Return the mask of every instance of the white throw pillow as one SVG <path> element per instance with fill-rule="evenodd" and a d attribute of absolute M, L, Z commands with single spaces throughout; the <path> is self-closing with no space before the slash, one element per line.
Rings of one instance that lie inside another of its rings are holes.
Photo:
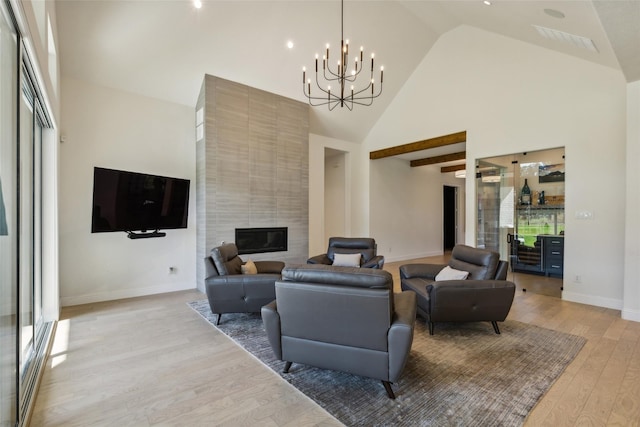
<path fill-rule="evenodd" d="M 360 267 L 361 255 L 360 253 L 350 254 L 345 254 L 335 253 L 334 256 L 333 266 L 357 267 Z"/>
<path fill-rule="evenodd" d="M 245 264 L 241 266 L 242 275 L 243 274 L 257 274 L 257 268 L 255 264 L 251 259 L 247 260 Z"/>
<path fill-rule="evenodd" d="M 469 272 L 454 269 L 448 266 L 446 266 L 439 272 L 435 278 L 435 281 L 458 280 L 464 280 L 469 276 Z"/>

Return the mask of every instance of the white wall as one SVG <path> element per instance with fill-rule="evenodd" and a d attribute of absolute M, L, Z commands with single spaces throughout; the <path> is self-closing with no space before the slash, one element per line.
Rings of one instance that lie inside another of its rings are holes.
<path fill-rule="evenodd" d="M 439 165 L 416 167 L 410 167 L 409 161 L 391 157 L 370 161 L 371 213 L 371 236 L 375 238 L 378 244 L 378 252 L 383 255 L 388 262 L 443 254 L 443 185 L 458 187 L 458 199 L 459 213 L 458 220 L 459 230 L 458 239 L 464 240 L 464 180 L 454 178 L 452 173 L 441 174 Z"/>
<path fill-rule="evenodd" d="M 626 163 L 626 197 L 627 201 L 625 227 L 625 264 L 624 287 L 624 304 L 622 312 L 623 318 L 640 322 L 640 220 L 640 195 L 638 191 L 640 185 L 640 81 L 628 84 L 627 91 L 627 140 Z"/>
<path fill-rule="evenodd" d="M 193 108 L 115 90 L 64 77 L 62 81 L 62 134 L 66 141 L 60 145 L 60 175 L 59 222 L 60 292 L 63 305 L 71 305 L 185 289 L 195 289 L 196 242 L 195 234 L 195 120 Z M 93 170 L 96 166 L 191 179 L 188 229 L 166 230 L 167 237 L 135 240 L 128 239 L 124 232 L 91 234 Z M 169 266 L 176 267 L 177 274 L 169 274 Z"/>
<path fill-rule="evenodd" d="M 443 35 L 434 46 L 367 137 L 364 149 L 368 151 L 465 130 L 467 134 L 467 176 L 473 176 L 475 160 L 484 157 L 564 146 L 566 154 L 566 229 L 564 299 L 615 308 L 622 308 L 624 259 L 625 149 L 625 82 L 621 72 L 474 28 L 462 26 Z M 466 180 L 466 243 L 475 243 L 475 180 Z M 387 199 L 382 195 L 371 205 L 372 235 L 381 234 L 382 221 L 373 220 Z M 394 248 L 395 253 L 412 253 L 417 235 L 403 242 L 406 248 Z M 593 220 L 576 220 L 573 213 L 579 210 L 588 210 L 594 213 Z M 396 232 L 412 237 L 408 227 Z M 363 155 L 360 159 L 366 169 L 369 159 Z M 581 284 L 571 281 L 577 275 L 581 276 Z"/>
<path fill-rule="evenodd" d="M 346 236 L 346 203 L 347 197 L 346 184 L 346 164 L 348 160 L 348 153 L 340 152 L 325 157 L 325 185 L 324 189 L 325 241 L 334 236 Z"/>

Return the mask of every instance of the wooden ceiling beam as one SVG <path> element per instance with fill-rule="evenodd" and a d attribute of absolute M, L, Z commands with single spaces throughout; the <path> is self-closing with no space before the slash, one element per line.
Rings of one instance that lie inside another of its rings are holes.
<path fill-rule="evenodd" d="M 421 159 L 418 159 L 410 161 L 410 166 L 413 167 L 429 165 L 447 162 L 451 161 L 464 160 L 466 157 L 466 151 L 453 153 Z"/>
<path fill-rule="evenodd" d="M 387 148 L 370 152 L 370 160 L 378 159 L 429 149 L 458 143 L 466 142 L 466 131 L 463 131 L 455 133 L 433 138 L 397 146 Z"/>
<path fill-rule="evenodd" d="M 466 165 L 465 164 L 461 164 L 459 165 L 455 165 L 443 167 L 441 167 L 441 173 L 445 173 L 458 171 L 459 170 L 464 170 L 466 169 Z"/>

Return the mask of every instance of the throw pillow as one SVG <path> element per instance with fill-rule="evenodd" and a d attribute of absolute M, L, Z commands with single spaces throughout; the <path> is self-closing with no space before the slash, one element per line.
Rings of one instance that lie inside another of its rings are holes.
<path fill-rule="evenodd" d="M 464 280 L 468 278 L 469 272 L 459 270 L 446 266 L 439 272 L 435 278 L 436 281 L 455 280 Z"/>
<path fill-rule="evenodd" d="M 334 256 L 333 266 L 357 267 L 360 267 L 361 255 L 360 253 L 350 254 L 345 254 L 335 253 Z"/>
<path fill-rule="evenodd" d="M 242 275 L 243 274 L 257 274 L 257 268 L 255 264 L 251 259 L 247 260 L 245 264 L 241 266 Z"/>

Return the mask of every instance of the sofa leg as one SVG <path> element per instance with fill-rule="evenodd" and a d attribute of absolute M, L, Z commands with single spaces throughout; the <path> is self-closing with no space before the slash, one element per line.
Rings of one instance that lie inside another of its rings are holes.
<path fill-rule="evenodd" d="M 382 382 L 389 398 L 391 399 L 395 399 L 395 395 L 391 387 L 391 383 L 383 380 Z"/>
<path fill-rule="evenodd" d="M 500 331 L 498 326 L 497 321 L 491 321 L 493 328 L 496 334 L 500 334 Z"/>
<path fill-rule="evenodd" d="M 289 373 L 290 367 L 292 366 L 292 362 L 287 361 L 283 370 L 283 373 Z"/>
<path fill-rule="evenodd" d="M 216 326 L 218 326 L 220 322 L 221 317 L 221 313 L 219 314 L 218 315 L 216 322 Z"/>
<path fill-rule="evenodd" d="M 434 335 L 434 322 L 429 321 L 428 323 L 429 329 L 429 331 L 430 335 Z"/>

